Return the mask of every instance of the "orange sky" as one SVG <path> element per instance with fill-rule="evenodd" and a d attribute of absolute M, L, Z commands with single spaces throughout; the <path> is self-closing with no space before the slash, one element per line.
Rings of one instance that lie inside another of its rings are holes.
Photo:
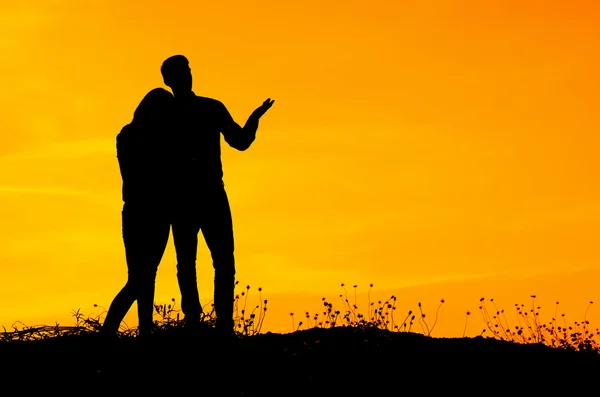
<path fill-rule="evenodd" d="M 477 312 L 480 297 L 494 297 L 499 305 L 510 310 L 515 303 L 529 303 L 532 293 L 550 318 L 555 300 L 572 320 L 581 320 L 589 301 L 599 301 L 600 260 L 596 232 L 600 226 L 600 189 L 598 174 L 600 59 L 598 52 L 600 6 L 594 1 L 324 1 L 200 2 L 116 1 L 90 2 L 54 0 L 39 6 L 6 4 L 0 6 L 1 87 L 0 202 L 0 324 L 9 327 L 18 319 L 27 325 L 72 323 L 71 309 L 95 315 L 102 311 L 92 305 L 107 307 L 127 278 L 120 226 L 121 182 L 115 155 L 115 137 L 147 90 L 163 85 L 159 69 L 164 58 L 181 52 L 191 60 L 195 93 L 221 99 L 240 124 L 267 96 L 277 100 L 260 124 L 257 140 L 247 153 L 223 147 L 224 173 L 234 218 L 238 280 L 255 288 L 261 286 L 270 306 L 263 331 L 289 332 L 292 326 L 289 312 L 321 311 L 321 296 L 339 302 L 340 284 L 358 284 L 360 308 L 369 283 L 375 283 L 372 297 L 398 296 L 400 314 L 422 302 L 430 319 L 441 298 L 446 299 L 433 336 L 462 336 L 467 309 L 473 312 L 467 334 L 478 334 L 484 326 Z M 179 296 L 175 275 L 175 259 L 171 240 L 158 274 L 156 300 L 163 303 Z M 213 271 L 203 242 L 198 251 L 199 285 L 203 304 L 211 300 Z M 599 311 L 591 307 L 587 319 L 600 318 Z M 135 311 L 130 311 L 127 324 L 135 325 Z"/>

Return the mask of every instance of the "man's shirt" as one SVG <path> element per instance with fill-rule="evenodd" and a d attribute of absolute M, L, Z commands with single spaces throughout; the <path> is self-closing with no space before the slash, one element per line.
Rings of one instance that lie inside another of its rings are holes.
<path fill-rule="evenodd" d="M 173 127 L 171 131 L 172 153 L 175 171 L 175 184 L 183 189 L 180 193 L 190 193 L 223 186 L 223 172 L 221 158 L 221 133 L 228 145 L 238 150 L 245 150 L 251 145 L 255 138 L 255 131 L 247 131 L 235 122 L 223 103 L 215 99 L 199 96 L 192 93 L 188 96 L 174 98 L 171 117 Z"/>

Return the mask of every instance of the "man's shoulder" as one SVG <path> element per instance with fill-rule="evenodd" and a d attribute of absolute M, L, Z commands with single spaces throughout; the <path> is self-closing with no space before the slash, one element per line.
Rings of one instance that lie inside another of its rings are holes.
<path fill-rule="evenodd" d="M 212 106 L 216 107 L 220 106 L 224 106 L 224 104 L 219 100 L 214 98 L 196 95 L 195 94 L 194 99 L 198 104 L 201 104 L 205 106 Z"/>
<path fill-rule="evenodd" d="M 214 122 L 220 122 L 227 118 L 228 111 L 224 104 L 219 100 L 214 98 L 195 95 L 194 98 L 193 112 L 199 115 L 202 115 L 203 118 L 210 115 L 210 119 Z"/>

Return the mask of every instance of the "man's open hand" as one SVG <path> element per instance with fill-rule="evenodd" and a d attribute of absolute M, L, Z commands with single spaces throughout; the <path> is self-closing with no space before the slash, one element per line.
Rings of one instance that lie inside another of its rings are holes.
<path fill-rule="evenodd" d="M 272 105 L 275 101 L 268 98 L 263 102 L 263 104 L 256 109 L 255 110 L 252 114 L 253 118 L 259 119 L 263 116 Z"/>

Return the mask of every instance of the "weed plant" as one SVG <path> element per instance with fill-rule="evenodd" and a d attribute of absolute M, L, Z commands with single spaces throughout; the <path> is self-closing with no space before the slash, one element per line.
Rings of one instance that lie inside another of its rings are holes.
<path fill-rule="evenodd" d="M 566 313 L 559 314 L 559 301 L 554 308 L 554 315 L 549 322 L 543 322 L 540 315 L 541 307 L 537 306 L 534 294 L 529 305 L 514 304 L 515 320 L 512 324 L 508 321 L 506 310 L 498 308 L 494 299 L 481 298 L 479 308 L 485 326 L 479 335 L 490 338 L 524 344 L 541 344 L 560 349 L 600 353 L 600 329 L 590 329 L 587 313 L 593 302 L 589 302 L 583 320 L 567 323 Z M 366 310 L 361 311 L 357 301 L 357 293 L 358 285 L 353 285 L 351 296 L 346 285 L 342 283 L 338 306 L 326 298 L 322 298 L 323 310 L 315 313 L 305 312 L 297 322 L 295 313 L 290 313 L 292 330 L 296 331 L 318 328 L 350 327 L 363 329 L 372 328 L 392 332 L 420 333 L 431 337 L 437 323 L 439 312 L 446 300 L 441 299 L 436 309 L 433 321 L 430 327 L 421 302 L 417 302 L 417 311 L 409 310 L 405 315 L 397 316 L 397 298 L 393 295 L 385 301 L 373 301 L 370 294 L 374 284 L 369 285 Z M 106 311 L 103 307 L 101 314 L 85 316 L 79 310 L 73 311 L 74 325 L 70 326 L 53 325 L 28 326 L 18 321 L 12 325 L 12 331 L 4 328 L 0 335 L 0 342 L 41 340 L 51 338 L 92 334 L 100 331 Z M 263 299 L 261 287 L 257 289 L 258 304 L 253 306 L 248 303 L 252 288 L 248 285 L 240 290 L 238 280 L 234 300 L 234 324 L 235 334 L 239 337 L 247 337 L 261 334 L 267 310 L 268 299 Z M 180 317 L 180 310 L 176 308 L 176 301 L 174 297 L 169 304 L 154 304 L 154 333 L 161 333 L 184 327 L 185 323 Z M 201 321 L 208 328 L 214 328 L 216 318 L 214 310 L 214 303 L 210 302 L 204 306 Z M 118 333 L 118 338 L 134 338 L 138 333 L 137 327 L 129 327 L 124 321 Z M 471 312 L 466 311 L 463 337 L 465 337 Z"/>

